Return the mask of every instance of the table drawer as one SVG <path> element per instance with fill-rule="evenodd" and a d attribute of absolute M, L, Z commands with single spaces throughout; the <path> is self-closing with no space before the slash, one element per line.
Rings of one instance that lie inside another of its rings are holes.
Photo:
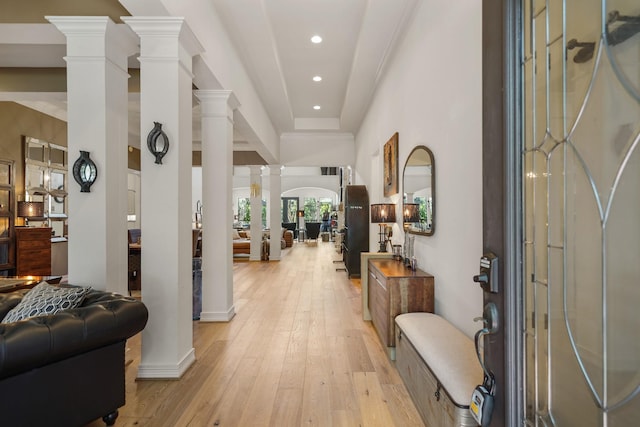
<path fill-rule="evenodd" d="M 50 241 L 34 240 L 26 240 L 22 241 L 17 241 L 17 248 L 23 250 L 36 250 L 49 248 L 51 245 Z"/>

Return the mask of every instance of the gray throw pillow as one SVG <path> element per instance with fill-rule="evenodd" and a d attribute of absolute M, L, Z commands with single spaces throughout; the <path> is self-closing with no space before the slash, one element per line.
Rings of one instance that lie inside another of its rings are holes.
<path fill-rule="evenodd" d="M 10 323 L 38 316 L 52 315 L 62 310 L 74 308 L 80 305 L 88 291 L 92 288 L 88 287 L 63 287 L 51 285 L 45 282 L 41 282 L 28 292 L 25 295 L 19 304 L 7 313 L 1 323 Z"/>

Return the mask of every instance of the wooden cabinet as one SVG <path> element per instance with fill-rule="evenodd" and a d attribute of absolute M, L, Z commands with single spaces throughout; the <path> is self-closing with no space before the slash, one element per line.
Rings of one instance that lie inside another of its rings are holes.
<path fill-rule="evenodd" d="M 51 228 L 47 227 L 15 227 L 16 245 L 16 276 L 23 276 L 28 275 L 37 276 L 46 276 L 51 275 Z"/>
<path fill-rule="evenodd" d="M 342 246 L 343 260 L 347 273 L 349 277 L 360 277 L 361 271 L 361 252 L 368 252 L 369 248 L 369 201 L 366 186 L 362 185 L 348 185 L 345 189 L 344 222 L 344 233 L 342 239 Z"/>
<path fill-rule="evenodd" d="M 405 267 L 402 263 L 392 259 L 370 259 L 368 263 L 369 279 L 368 277 L 369 308 L 374 326 L 383 344 L 388 348 L 390 357 L 395 360 L 395 317 L 399 314 L 411 312 L 434 312 L 434 277 L 418 268 L 415 272 Z"/>

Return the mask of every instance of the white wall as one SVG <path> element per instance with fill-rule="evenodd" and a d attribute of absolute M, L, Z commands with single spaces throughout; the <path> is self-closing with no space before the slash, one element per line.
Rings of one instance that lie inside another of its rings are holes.
<path fill-rule="evenodd" d="M 333 133 L 323 134 L 291 133 L 284 133 L 281 137 L 280 143 L 281 163 L 287 166 L 344 166 L 353 164 L 355 157 L 355 148 L 353 135 L 341 133 L 337 134 Z"/>
<path fill-rule="evenodd" d="M 434 236 L 415 236 L 415 252 L 419 267 L 435 276 L 436 311 L 470 336 L 481 326 L 471 320 L 482 313 L 482 293 L 471 277 L 478 272 L 479 259 L 482 254 L 482 150 L 481 2 L 470 0 L 451 2 L 424 0 L 419 3 L 405 36 L 387 68 L 356 138 L 356 184 L 367 184 L 371 203 L 386 201 L 401 203 L 402 183 L 399 194 L 384 200 L 382 186 L 382 147 L 395 132 L 399 132 L 399 173 L 401 182 L 404 163 L 415 145 L 425 145 L 433 151 L 435 160 L 436 195 L 436 222 Z M 402 243 L 404 239 L 399 224 L 394 227 L 393 243 Z M 377 242 L 377 227 L 372 228 L 373 240 Z"/>

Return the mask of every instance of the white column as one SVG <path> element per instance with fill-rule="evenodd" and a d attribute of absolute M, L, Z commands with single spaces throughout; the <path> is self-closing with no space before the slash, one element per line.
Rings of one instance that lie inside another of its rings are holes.
<path fill-rule="evenodd" d="M 282 221 L 281 206 L 281 170 L 280 165 L 268 165 L 269 177 L 270 199 L 268 203 L 270 222 L 270 261 L 279 261 L 281 258 Z"/>
<path fill-rule="evenodd" d="M 250 230 L 251 241 L 250 244 L 250 261 L 261 261 L 262 231 L 262 187 L 261 166 L 257 165 L 253 165 L 249 166 L 250 172 L 250 207 L 251 211 Z"/>
<path fill-rule="evenodd" d="M 142 336 L 142 353 L 138 373 L 138 378 L 179 378 L 195 360 L 192 336 L 192 248 L 191 217 L 192 141 L 192 57 L 203 49 L 182 17 L 122 17 L 124 21 L 140 36 L 141 88 L 141 218 L 141 264 L 142 298 L 149 310 L 149 320 Z M 147 138 L 155 122 L 161 123 L 170 145 L 160 165 L 147 147 Z"/>
<path fill-rule="evenodd" d="M 202 306 L 201 321 L 229 321 L 235 314 L 233 299 L 233 259 L 231 230 L 233 222 L 232 196 L 233 178 L 233 110 L 240 106 L 233 92 L 226 90 L 199 90 L 194 93 L 200 101 L 202 122 L 202 198 L 203 202 L 202 281 Z"/>
<path fill-rule="evenodd" d="M 70 283 L 90 285 L 94 288 L 126 294 L 128 290 L 127 285 L 127 160 L 128 120 L 127 57 L 137 51 L 137 39 L 127 26 L 114 24 L 108 17 L 51 16 L 46 18 L 65 35 L 67 40 L 67 101 L 68 123 L 68 204 L 69 214 L 68 270 Z M 82 193 L 72 174 L 73 165 L 81 151 L 88 151 L 97 168 L 97 178 L 88 193 Z"/>

